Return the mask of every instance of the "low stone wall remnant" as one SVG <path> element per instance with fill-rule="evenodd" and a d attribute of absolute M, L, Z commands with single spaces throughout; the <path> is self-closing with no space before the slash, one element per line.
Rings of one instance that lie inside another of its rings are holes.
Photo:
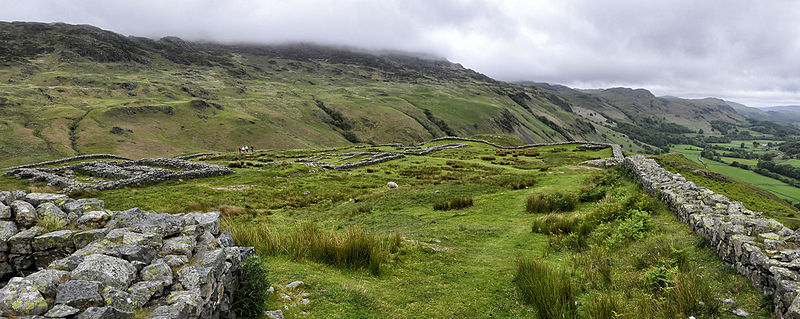
<path fill-rule="evenodd" d="M 28 179 L 30 183 L 42 182 L 54 187 L 60 187 L 62 193 L 70 193 L 82 190 L 103 190 L 116 189 L 131 186 L 138 186 L 154 184 L 172 180 L 200 178 L 225 175 L 235 173 L 230 169 L 222 166 L 173 158 L 149 158 L 145 159 L 120 161 L 97 161 L 81 162 L 54 168 L 18 168 L 8 171 L 5 175 L 14 177 L 18 179 Z M 76 172 L 90 176 L 90 180 L 80 180 L 76 179 Z"/>
<path fill-rule="evenodd" d="M 235 318 L 231 308 L 234 295 L 239 283 L 240 267 L 243 260 L 254 253 L 253 248 L 235 247 L 231 233 L 220 230 L 219 212 L 179 214 L 175 215 L 145 211 L 135 208 L 123 211 L 104 210 L 104 201 L 96 199 L 72 199 L 63 194 L 33 193 L 1 191 L 0 196 L 0 278 L 5 282 L 0 289 L 0 311 L 3 317 L 33 316 L 55 318 L 73 317 L 82 318 L 131 318 L 137 309 L 146 309 L 149 318 Z M 37 221 L 47 219 L 68 221 L 61 230 L 47 232 Z"/>
<path fill-rule="evenodd" d="M 653 196 L 660 197 L 680 220 L 688 224 L 695 233 L 709 240 L 711 248 L 727 263 L 735 267 L 738 272 L 750 279 L 754 287 L 766 294 L 773 297 L 777 318 L 800 318 L 800 231 L 793 231 L 773 219 L 766 218 L 759 212 L 754 212 L 745 208 L 741 202 L 730 200 L 725 196 L 695 185 L 679 174 L 673 174 L 659 166 L 654 160 L 640 155 L 625 157 L 624 164 L 642 184 L 643 188 Z"/>

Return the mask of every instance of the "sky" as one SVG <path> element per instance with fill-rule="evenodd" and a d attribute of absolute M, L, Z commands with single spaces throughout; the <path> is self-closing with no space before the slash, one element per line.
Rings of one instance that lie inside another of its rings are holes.
<path fill-rule="evenodd" d="M 800 19 L 800 1 L 680 0 L 660 1 L 638 0 L 496 0 L 268 0 L 142 0 L 128 1 L 106 0 L 0 0 L 0 21 L 29 21 L 89 24 L 123 34 L 150 37 L 177 36 L 187 40 L 262 43 L 308 42 L 380 50 L 399 50 L 437 55 L 500 80 L 556 83 L 578 88 L 604 88 L 620 86 L 649 89 L 655 94 L 692 98 L 717 97 L 753 106 L 800 105 Z"/>

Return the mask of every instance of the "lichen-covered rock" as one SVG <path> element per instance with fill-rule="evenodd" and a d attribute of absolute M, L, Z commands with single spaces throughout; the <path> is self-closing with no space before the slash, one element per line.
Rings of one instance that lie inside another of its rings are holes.
<path fill-rule="evenodd" d="M 0 311 L 6 316 L 17 316 L 38 315 L 48 311 L 48 305 L 45 299 L 42 295 L 29 280 L 19 277 L 14 277 L 9 281 L 7 285 L 0 290 Z"/>
<path fill-rule="evenodd" d="M 14 199 L 11 192 L 9 191 L 0 191 L 0 203 L 4 204 L 5 205 L 10 205 L 10 204 Z"/>
<path fill-rule="evenodd" d="M 68 214 L 69 220 L 73 222 L 82 216 L 85 212 L 94 211 L 102 211 L 104 208 L 104 201 L 97 199 L 78 199 L 64 204 L 64 208 Z"/>
<path fill-rule="evenodd" d="M 155 249 L 149 246 L 141 245 L 128 245 L 123 244 L 115 246 L 119 253 L 120 257 L 126 260 L 131 262 L 138 261 L 148 264 L 156 257 L 157 253 Z"/>
<path fill-rule="evenodd" d="M 143 305 L 148 302 L 152 298 L 161 296 L 165 287 L 163 282 L 159 281 L 141 281 L 132 285 L 127 291 L 130 295 L 131 299 L 135 301 L 136 304 Z"/>
<path fill-rule="evenodd" d="M 195 238 L 187 236 L 178 236 L 164 240 L 163 245 L 159 253 L 160 256 L 173 255 L 184 255 L 191 258 L 194 247 L 196 243 Z"/>
<path fill-rule="evenodd" d="M 215 279 L 213 277 L 214 271 L 211 267 L 198 265 L 187 265 L 180 268 L 177 272 L 177 276 L 178 280 L 184 289 L 190 289 L 199 288 Z"/>
<path fill-rule="evenodd" d="M 150 314 L 150 319 L 186 319 L 190 318 L 190 311 L 192 311 L 192 307 L 184 303 L 179 304 L 160 306 L 153 310 Z"/>
<path fill-rule="evenodd" d="M 76 249 L 81 249 L 88 245 L 89 243 L 103 239 L 109 230 L 106 228 L 99 229 L 95 229 L 79 232 L 73 233 L 73 244 Z"/>
<path fill-rule="evenodd" d="M 168 286 L 172 285 L 173 281 L 173 273 L 171 267 L 162 260 L 157 260 L 151 264 L 145 267 L 139 272 L 139 276 L 142 281 L 156 281 L 161 282 L 164 286 Z"/>
<path fill-rule="evenodd" d="M 109 212 L 102 210 L 96 210 L 87 212 L 78 218 L 75 223 L 78 227 L 83 229 L 87 228 L 98 227 L 102 227 L 110 219 L 111 215 Z"/>
<path fill-rule="evenodd" d="M 114 257 L 98 254 L 93 254 L 85 257 L 83 262 L 76 267 L 72 272 L 72 279 L 76 280 L 95 281 L 99 282 L 103 285 L 119 289 L 126 289 L 132 282 L 135 278 L 137 269 L 128 262 L 122 259 Z"/>
<path fill-rule="evenodd" d="M 79 264 L 83 262 L 84 256 L 78 255 L 74 255 L 56 260 L 50 263 L 47 269 L 54 269 L 58 270 L 71 271 L 75 269 Z"/>
<path fill-rule="evenodd" d="M 58 203 L 65 203 L 69 199 L 67 195 L 62 194 L 46 193 L 30 193 L 25 196 L 25 201 L 29 202 L 34 206 L 38 206 L 45 202 Z"/>
<path fill-rule="evenodd" d="M 116 244 L 106 238 L 101 240 L 95 241 L 90 243 L 84 247 L 75 251 L 72 255 L 85 256 L 96 254 L 101 254 L 115 257 L 119 257 L 119 253 L 116 249 Z"/>
<path fill-rule="evenodd" d="M 189 258 L 187 256 L 181 255 L 167 255 L 162 258 L 170 267 L 175 268 L 176 268 L 185 264 L 189 262 Z"/>
<path fill-rule="evenodd" d="M 139 300 L 134 300 L 128 292 L 124 291 L 114 288 L 109 288 L 104 291 L 102 295 L 105 301 L 106 305 L 112 307 L 116 309 L 127 311 L 132 311 L 143 306 L 145 303 L 139 303 Z"/>
<path fill-rule="evenodd" d="M 26 278 L 30 281 L 45 298 L 54 298 L 56 295 L 56 289 L 59 284 L 68 278 L 70 272 L 61 270 L 49 269 L 44 269 L 27 276 Z"/>
<path fill-rule="evenodd" d="M 90 307 L 76 317 L 76 319 L 126 319 L 131 318 L 135 315 L 131 312 L 127 312 L 115 309 L 111 307 Z"/>
<path fill-rule="evenodd" d="M 15 217 L 17 224 L 23 227 L 30 227 L 36 224 L 37 218 L 37 214 L 36 210 L 33 205 L 25 201 L 19 200 L 15 200 L 10 205 L 12 213 Z"/>
<path fill-rule="evenodd" d="M 135 208 L 124 211 L 118 212 L 112 217 L 107 226 L 114 228 L 119 228 L 126 227 L 136 232 L 143 233 L 158 233 L 165 237 L 171 236 L 180 232 L 184 222 L 182 218 L 170 214 L 149 212 Z"/>
<path fill-rule="evenodd" d="M 67 214 L 62 211 L 55 203 L 51 202 L 45 202 L 37 206 L 37 217 L 46 219 L 50 220 L 67 221 Z"/>
<path fill-rule="evenodd" d="M 168 296 L 166 300 L 168 305 L 184 305 L 188 306 L 188 315 L 193 318 L 198 317 L 204 303 L 199 289 L 190 289 L 192 290 L 175 291 L 171 292 Z"/>
<path fill-rule="evenodd" d="M 63 304 L 81 309 L 85 309 L 91 307 L 100 307 L 104 305 L 104 300 L 99 293 L 100 288 L 97 282 L 74 280 L 70 280 L 58 285 L 55 302 L 57 304 Z"/>
<path fill-rule="evenodd" d="M 75 231 L 69 230 L 61 230 L 44 234 L 34 237 L 33 244 L 33 249 L 36 251 L 41 251 L 53 249 L 67 249 L 74 250 L 73 235 Z"/>
<path fill-rule="evenodd" d="M 19 231 L 16 225 L 13 221 L 0 220 L 0 251 L 4 252 L 9 251 L 8 240 Z"/>
<path fill-rule="evenodd" d="M 192 225 L 197 225 L 201 229 L 200 233 L 208 231 L 215 236 L 219 234 L 220 225 L 219 212 L 209 212 L 207 213 L 191 213 L 184 215 L 184 220 L 185 218 L 187 224 Z"/>
<path fill-rule="evenodd" d="M 11 212 L 11 208 L 5 204 L 1 201 L 0 202 L 0 219 L 10 219 L 12 216 Z"/>
<path fill-rule="evenodd" d="M 9 246 L 9 251 L 14 254 L 31 254 L 33 251 L 32 243 L 34 238 L 39 235 L 43 232 L 44 228 L 36 226 L 20 232 L 9 238 L 8 242 Z"/>
<path fill-rule="evenodd" d="M 44 317 L 51 318 L 65 318 L 77 314 L 81 310 L 67 305 L 61 304 L 57 304 L 46 313 L 45 313 Z"/>
<path fill-rule="evenodd" d="M 233 247 L 235 244 L 232 233 L 225 231 L 221 231 L 220 234 L 217 239 L 219 243 L 222 247 Z"/>

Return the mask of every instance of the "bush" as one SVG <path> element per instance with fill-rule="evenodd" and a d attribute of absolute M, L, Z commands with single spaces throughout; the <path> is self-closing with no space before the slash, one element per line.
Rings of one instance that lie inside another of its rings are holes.
<path fill-rule="evenodd" d="M 581 189 L 580 194 L 578 198 L 580 202 L 595 202 L 605 197 L 606 193 L 606 188 L 604 187 L 593 184 L 587 185 Z"/>
<path fill-rule="evenodd" d="M 649 214 L 646 212 L 635 210 L 629 211 L 630 217 L 623 220 L 615 226 L 609 223 L 601 225 L 597 227 L 597 235 L 605 244 L 607 248 L 615 248 L 620 246 L 625 243 L 630 241 L 643 239 L 646 231 L 649 226 Z"/>
<path fill-rule="evenodd" d="M 516 276 L 514 281 L 522 296 L 523 301 L 533 306 L 537 311 L 540 318 L 577 318 L 576 305 L 576 293 L 573 287 L 570 279 L 566 272 L 553 270 L 541 261 L 530 259 L 519 259 L 517 262 L 517 269 Z"/>
<path fill-rule="evenodd" d="M 268 289 L 270 285 L 268 276 L 269 272 L 265 261 L 257 255 L 254 255 L 249 257 L 242 263 L 240 285 L 236 291 L 233 303 L 233 310 L 238 316 L 254 318 L 261 316 L 266 309 L 265 304 L 269 297 Z"/>
<path fill-rule="evenodd" d="M 531 213 L 569 212 L 573 210 L 579 201 L 576 196 L 572 194 L 554 193 L 552 194 L 543 194 L 533 195 L 528 198 L 526 206 L 526 210 Z"/>
<path fill-rule="evenodd" d="M 662 264 L 648 268 L 642 276 L 642 281 L 645 288 L 654 292 L 661 292 L 668 291 L 674 285 L 673 274 L 677 272 L 677 268 L 662 263 Z"/>

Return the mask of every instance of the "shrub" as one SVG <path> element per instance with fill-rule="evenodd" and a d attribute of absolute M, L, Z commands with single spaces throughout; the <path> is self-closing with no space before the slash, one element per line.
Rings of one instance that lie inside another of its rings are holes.
<path fill-rule="evenodd" d="M 674 285 L 673 274 L 677 272 L 677 268 L 669 266 L 665 264 L 662 264 L 648 268 L 642 276 L 642 280 L 644 288 L 656 292 L 663 292 L 669 290 Z"/>
<path fill-rule="evenodd" d="M 531 213 L 540 213 L 563 212 L 573 211 L 578 201 L 576 196 L 572 194 L 554 193 L 552 194 L 543 194 L 533 195 L 528 198 L 526 205 L 526 210 Z"/>
<path fill-rule="evenodd" d="M 537 311 L 541 318 L 577 318 L 575 299 L 576 301 L 576 293 L 573 288 L 572 283 L 566 272 L 552 269 L 542 262 L 534 259 L 519 259 L 517 262 L 517 269 L 516 276 L 514 281 L 522 296 L 523 301 L 533 306 Z"/>
<path fill-rule="evenodd" d="M 649 214 L 646 212 L 635 210 L 629 211 L 630 217 L 623 220 L 615 226 L 609 223 L 600 225 L 597 230 L 598 237 L 602 238 L 607 248 L 616 248 L 627 242 L 634 240 L 639 240 L 644 238 L 645 232 L 649 226 Z"/>
<path fill-rule="evenodd" d="M 578 196 L 580 202 L 595 202 L 605 197 L 606 193 L 606 188 L 595 184 L 591 184 L 585 186 L 581 189 L 579 197 Z"/>
<path fill-rule="evenodd" d="M 269 272 L 265 261 L 257 255 L 254 255 L 249 257 L 242 263 L 240 285 L 236 291 L 233 303 L 233 310 L 238 316 L 254 318 L 263 314 L 265 309 L 265 304 L 269 297 L 268 289 L 270 285 L 268 276 Z"/>

